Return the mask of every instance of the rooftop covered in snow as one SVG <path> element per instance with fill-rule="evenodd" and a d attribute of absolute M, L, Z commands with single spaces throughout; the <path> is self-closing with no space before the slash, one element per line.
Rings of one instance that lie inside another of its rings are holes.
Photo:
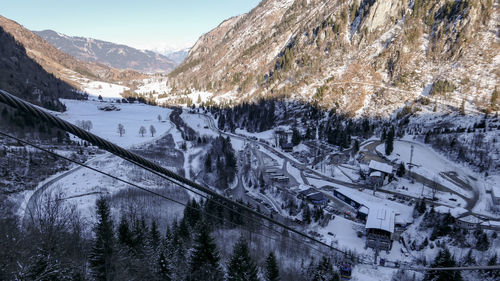
<path fill-rule="evenodd" d="M 500 184 L 498 183 L 495 184 L 491 186 L 491 191 L 493 195 L 493 196 L 498 197 L 500 197 Z"/>
<path fill-rule="evenodd" d="M 380 171 L 385 173 L 388 174 L 392 173 L 393 167 L 390 165 L 383 163 L 377 161 L 371 160 L 369 164 L 369 168 L 372 170 Z"/>
<path fill-rule="evenodd" d="M 369 211 L 365 228 L 368 229 L 378 229 L 386 231 L 394 234 L 395 220 L 395 212 L 390 209 L 381 208 L 377 208 L 379 209 L 374 209 Z"/>

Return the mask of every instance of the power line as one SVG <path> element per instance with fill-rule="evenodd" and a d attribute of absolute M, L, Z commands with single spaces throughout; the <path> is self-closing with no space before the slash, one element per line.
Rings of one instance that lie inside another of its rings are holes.
<path fill-rule="evenodd" d="M 143 187 L 118 177 L 105 172 L 101 171 L 86 164 L 72 159 L 59 154 L 27 141 L 21 139 L 16 137 L 0 131 L 0 135 L 13 139 L 19 142 L 33 147 L 54 156 L 68 161 L 86 168 L 93 171 L 111 178 L 124 183 L 130 185 L 143 191 L 162 198 L 170 201 L 184 206 L 191 209 L 199 211 L 212 218 L 221 220 L 224 222 L 229 223 L 237 227 L 243 227 L 251 233 L 262 236 L 275 241 L 279 241 L 278 239 L 252 230 L 244 224 L 238 224 L 221 217 L 211 214 L 201 208 L 198 209 L 180 201 Z M 327 255 L 326 253 L 317 248 L 313 247 L 302 241 L 286 236 L 274 229 L 269 228 L 274 231 L 283 237 L 290 239 L 295 242 L 302 244 L 312 250 L 317 251 L 322 254 Z M 232 209 L 230 210 L 241 215 L 244 215 L 242 213 Z M 267 226 L 261 223 L 260 223 L 261 226 Z M 176 184 L 175 182 L 172 183 Z"/>
<path fill-rule="evenodd" d="M 49 113 L 44 110 L 6 92 L 0 89 L 0 102 L 4 103 L 21 111 L 34 116 L 49 123 L 58 128 L 72 134 L 97 146 L 121 158 L 125 159 L 134 163 L 138 163 L 170 178 L 217 198 L 228 203 L 236 206 L 258 217 L 268 221 L 298 235 L 308 239 L 335 251 L 345 254 L 345 252 L 327 244 L 313 237 L 277 221 L 265 215 L 255 211 L 248 207 L 223 196 L 212 190 L 175 173 L 134 153 L 127 150 L 100 137 L 84 130 L 68 122 Z"/>
<path fill-rule="evenodd" d="M 244 210 L 283 228 L 313 241 L 328 248 L 346 255 L 347 253 L 314 238 L 253 210 L 243 205 L 225 197 L 209 189 L 179 175 L 125 149 L 86 131 L 66 121 L 52 115 L 37 107 L 0 89 L 0 102 L 4 103 L 24 112 L 35 116 L 53 125 L 95 145 L 115 155 L 132 163 L 164 175 L 161 177 L 167 177 L 180 183 L 185 184 L 205 193 L 241 208 Z M 494 265 L 492 266 L 468 267 L 438 268 L 414 268 L 410 267 L 405 269 L 416 271 L 451 270 L 478 270 L 482 269 L 495 270 L 500 270 L 500 265 Z M 100 173 L 104 173 L 87 165 L 78 162 L 36 146 L 2 132 L 2 135 L 16 139 L 19 141 L 43 150 L 47 152 L 64 158 L 72 162 L 83 166 Z M 163 198 L 180 204 L 189 207 L 185 204 L 176 200 L 126 181 L 114 176 L 108 175 L 118 180 L 136 187 L 149 193 L 154 194 Z M 251 232 L 263 236 L 261 233 Z M 323 253 L 319 250 L 312 247 L 311 248 Z M 184 188 L 181 184 L 177 184 Z M 306 245 L 303 241 L 302 244 Z M 274 239 L 269 237 L 266 238 Z"/>

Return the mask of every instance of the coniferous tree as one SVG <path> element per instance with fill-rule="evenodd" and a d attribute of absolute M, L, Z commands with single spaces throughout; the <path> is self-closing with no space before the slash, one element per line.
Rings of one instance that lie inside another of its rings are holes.
<path fill-rule="evenodd" d="M 488 276 L 494 278 L 500 278 L 500 272 L 497 270 L 487 270 L 483 272 Z M 498 257 L 496 253 L 489 259 L 489 260 L 487 265 L 490 266 L 497 265 L 497 263 Z M 497 279 L 492 279 L 495 280 L 499 280 Z"/>
<path fill-rule="evenodd" d="M 265 280 L 268 281 L 279 281 L 280 279 L 279 268 L 277 264 L 276 258 L 273 252 L 270 252 L 266 260 L 265 267 Z"/>
<path fill-rule="evenodd" d="M 424 281 L 432 280 L 435 281 L 463 281 L 460 271 L 430 271 L 425 274 Z M 440 250 L 433 263 L 430 267 L 452 267 L 456 266 L 456 262 L 451 254 L 447 248 L 443 248 L 445 249 Z"/>
<path fill-rule="evenodd" d="M 294 146 L 295 146 L 299 145 L 302 139 L 302 136 L 301 136 L 299 131 L 295 128 L 293 128 L 292 131 L 292 139 L 291 141 Z"/>
<path fill-rule="evenodd" d="M 390 155 L 392 152 L 394 148 L 394 133 L 395 135 L 394 129 L 392 126 L 387 135 L 385 143 L 385 153 L 386 155 Z"/>
<path fill-rule="evenodd" d="M 334 272 L 333 269 L 330 259 L 327 258 L 323 256 L 321 260 L 316 267 L 312 276 L 312 281 L 335 281 L 340 280 L 338 273 Z"/>
<path fill-rule="evenodd" d="M 417 207 L 417 211 L 421 214 L 425 213 L 426 209 L 426 205 L 424 200 L 423 199 L 419 201 Z"/>
<path fill-rule="evenodd" d="M 97 223 L 94 228 L 95 237 L 90 255 L 89 261 L 92 273 L 95 280 L 103 280 L 108 281 L 114 279 L 114 266 L 113 262 L 114 248 L 114 242 L 113 223 L 110 214 L 110 208 L 106 198 L 101 197 L 96 202 Z"/>
<path fill-rule="evenodd" d="M 353 148 L 353 152 L 356 153 L 358 152 L 360 148 L 359 146 L 359 142 L 357 139 L 354 141 Z"/>
<path fill-rule="evenodd" d="M 191 281 L 197 280 L 216 281 L 223 280 L 224 275 L 220 265 L 220 257 L 215 243 L 210 235 L 208 227 L 205 223 L 200 223 L 198 227 L 198 232 L 195 239 L 195 244 L 191 253 L 189 266 L 190 270 L 187 279 Z"/>
<path fill-rule="evenodd" d="M 149 238 L 151 242 L 151 246 L 155 249 L 159 246 L 160 240 L 160 233 L 158 230 L 157 224 L 155 220 L 152 220 L 151 227 L 149 235 Z"/>
<path fill-rule="evenodd" d="M 398 167 L 397 172 L 396 171 L 397 176 L 401 177 L 405 175 L 406 171 L 404 162 L 401 162 Z"/>
<path fill-rule="evenodd" d="M 244 237 L 240 237 L 240 238 L 234 246 L 233 253 L 230 258 L 228 265 L 227 281 L 258 281 L 257 272 L 257 268 L 250 256 L 248 246 Z"/>
<path fill-rule="evenodd" d="M 170 262 L 167 258 L 164 252 L 162 250 L 159 255 L 158 262 L 159 269 L 158 270 L 159 279 L 162 280 L 169 281 L 174 279 L 172 279 L 172 275 L 171 268 L 169 262 Z"/>
<path fill-rule="evenodd" d="M 303 212 L 302 217 L 303 221 L 307 224 L 310 224 L 311 222 L 311 212 L 309 207 L 307 203 L 306 203 L 303 209 Z"/>
<path fill-rule="evenodd" d="M 118 242 L 124 246 L 133 247 L 133 236 L 128 223 L 127 219 L 123 216 L 122 216 L 118 229 Z"/>
<path fill-rule="evenodd" d="M 212 163 L 210 154 L 207 154 L 205 158 L 204 167 L 205 165 L 205 170 L 207 173 L 211 173 L 212 171 Z"/>
<path fill-rule="evenodd" d="M 486 233 L 482 233 L 478 236 L 476 244 L 476 249 L 480 251 L 486 251 L 489 247 L 490 244 Z"/>

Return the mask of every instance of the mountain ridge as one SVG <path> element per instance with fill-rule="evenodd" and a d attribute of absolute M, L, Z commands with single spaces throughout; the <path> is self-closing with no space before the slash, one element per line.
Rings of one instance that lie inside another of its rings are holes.
<path fill-rule="evenodd" d="M 40 36 L 45 40 L 53 45 L 60 50 L 78 59 L 89 62 L 98 62 L 121 70 L 129 69 L 145 73 L 167 73 L 174 69 L 177 63 L 163 55 L 149 50 L 139 50 L 123 44 L 119 44 L 97 39 L 77 36 L 70 36 L 51 30 L 43 30 L 41 31 L 32 31 L 36 34 Z"/>
<path fill-rule="evenodd" d="M 6 32 L 10 34 L 25 48 L 27 55 L 38 63 L 48 72 L 72 85 L 76 88 L 81 88 L 81 81 L 96 80 L 110 82 L 127 82 L 136 79 L 143 79 L 145 75 L 131 70 L 126 70 L 122 71 L 105 65 L 100 63 L 81 61 L 61 51 L 51 44 L 46 41 L 42 38 L 24 27 L 18 23 L 0 15 L 0 25 Z"/>

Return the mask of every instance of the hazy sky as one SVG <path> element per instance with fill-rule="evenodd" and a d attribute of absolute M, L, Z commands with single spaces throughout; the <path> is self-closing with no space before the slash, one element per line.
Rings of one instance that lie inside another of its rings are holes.
<path fill-rule="evenodd" d="M 161 46 L 168 46 L 183 47 L 193 44 L 202 34 L 207 32 L 226 19 L 249 11 L 258 4 L 260 0 L 125 0 L 118 1 L 110 0 L 0 0 L 0 14 L 17 22 L 31 30 L 37 30 L 51 29 L 69 35 L 88 37 L 124 44 L 139 48 L 149 48 Z"/>

